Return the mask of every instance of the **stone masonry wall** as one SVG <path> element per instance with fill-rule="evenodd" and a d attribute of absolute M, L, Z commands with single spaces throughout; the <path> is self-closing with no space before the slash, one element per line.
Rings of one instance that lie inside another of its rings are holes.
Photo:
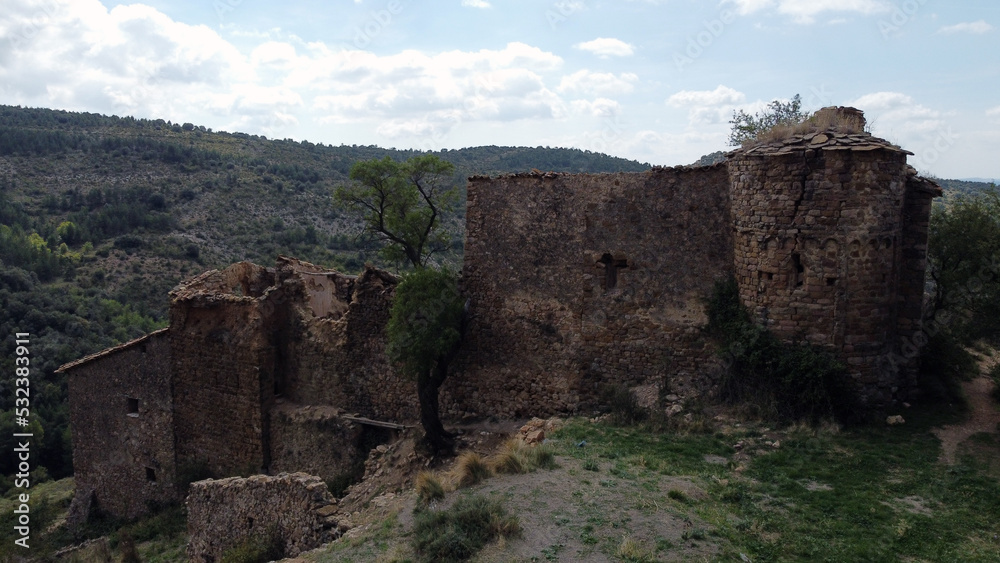
<path fill-rule="evenodd" d="M 336 405 L 351 413 L 386 421 L 411 421 L 416 419 L 415 383 L 399 375 L 385 355 L 385 330 L 397 279 L 389 273 L 369 267 L 343 290 L 347 308 L 338 314 L 320 316 L 301 304 L 306 302 L 297 296 L 289 299 L 293 306 L 287 350 L 289 367 L 283 371 L 288 381 L 286 395 L 291 401 L 306 405 Z M 293 276 L 283 282 L 283 288 L 298 287 Z M 295 296 L 300 289 L 289 290 L 289 295 Z"/>
<path fill-rule="evenodd" d="M 226 551 L 248 541 L 262 540 L 276 533 L 283 548 L 285 557 L 293 557 L 304 551 L 315 548 L 336 538 L 339 534 L 336 524 L 329 516 L 335 511 L 335 501 L 323 481 L 318 477 L 301 473 L 273 476 L 257 475 L 246 478 L 233 478 L 192 482 L 186 503 L 188 516 L 188 539 L 187 554 L 190 561 L 200 563 L 213 563 L 221 560 Z"/>
<path fill-rule="evenodd" d="M 73 453 L 77 496 L 94 495 L 98 509 L 120 518 L 134 518 L 145 512 L 149 503 L 165 503 L 176 499 L 174 442 L 170 363 L 171 354 L 165 329 L 61 367 L 68 377 L 70 417 L 74 448 Z"/>
<path fill-rule="evenodd" d="M 902 255 L 914 243 L 904 235 L 904 199 L 906 195 L 907 173 L 905 152 L 883 141 L 861 133 L 855 137 L 844 135 L 840 144 L 830 135 L 786 140 L 783 146 L 734 153 L 729 164 L 732 187 L 736 275 L 742 298 L 758 320 L 770 327 L 779 337 L 790 341 L 805 340 L 836 351 L 854 376 L 863 400 L 878 408 L 891 402 L 901 383 L 898 371 L 885 364 L 897 348 Z M 916 274 L 912 269 L 905 272 L 910 281 Z"/>
<path fill-rule="evenodd" d="M 351 470 L 355 464 L 364 460 L 366 452 L 360 447 L 364 431 L 360 425 L 340 418 L 341 410 L 330 406 L 305 406 L 281 402 L 270 411 L 271 433 L 269 442 L 271 463 L 269 469 L 271 473 L 302 471 L 329 481 Z"/>
<path fill-rule="evenodd" d="M 645 173 L 577 175 L 539 174 L 469 179 L 463 290 L 472 302 L 467 344 L 443 390 L 442 410 L 451 416 L 478 415 L 517 417 L 578 411 L 593 406 L 603 385 L 668 385 L 671 391 L 686 397 L 708 386 L 705 365 L 714 359 L 698 328 L 705 322 L 702 299 L 708 296 L 715 280 L 729 276 L 733 262 L 726 167 L 714 167 L 655 169 Z"/>
<path fill-rule="evenodd" d="M 923 329 L 923 310 L 927 261 L 929 227 L 933 198 L 942 195 L 941 188 L 932 182 L 915 176 L 913 169 L 907 181 L 903 212 L 904 221 L 901 245 L 898 325 L 899 355 L 896 359 L 905 371 L 905 386 L 911 389 L 916 389 L 915 375 L 919 365 L 919 352 L 927 342 Z"/>
<path fill-rule="evenodd" d="M 264 415 L 273 400 L 276 349 L 273 332 L 266 328 L 281 323 L 276 317 L 283 310 L 274 304 L 281 301 L 281 294 L 262 282 L 255 285 L 253 280 L 269 278 L 265 269 L 242 262 L 222 272 L 207 272 L 171 292 L 170 327 L 169 331 L 174 373 L 174 402 L 178 465 L 206 465 L 209 470 L 218 475 L 267 470 L 267 419 Z"/>

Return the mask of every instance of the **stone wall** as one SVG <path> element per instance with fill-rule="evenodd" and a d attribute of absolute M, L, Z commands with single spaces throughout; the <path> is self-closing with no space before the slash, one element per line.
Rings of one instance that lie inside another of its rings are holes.
<path fill-rule="evenodd" d="M 920 309 L 915 292 L 922 292 L 927 216 L 912 216 L 929 212 L 930 192 L 922 196 L 909 189 L 905 151 L 865 133 L 800 136 L 731 155 L 729 165 L 732 187 L 736 276 L 743 300 L 757 319 L 786 341 L 806 341 L 836 351 L 856 380 L 862 401 L 879 408 L 904 395 L 905 376 L 887 360 L 897 353 L 900 326 L 910 330 L 919 323 Z"/>
<path fill-rule="evenodd" d="M 288 343 L 283 349 L 287 355 L 287 366 L 281 371 L 285 382 L 284 393 L 291 402 L 307 405 L 336 405 L 351 413 L 386 421 L 410 421 L 416 418 L 414 382 L 400 376 L 385 355 L 385 330 L 397 279 L 389 273 L 369 267 L 358 278 L 325 271 L 331 276 L 339 276 L 337 284 L 338 301 L 345 304 L 333 314 L 321 315 L 307 305 L 311 300 L 302 297 L 308 290 L 300 279 L 313 277 L 290 272 L 279 274 L 292 307 L 289 318 Z"/>
<path fill-rule="evenodd" d="M 362 447 L 363 429 L 360 425 L 340 418 L 341 410 L 330 406 L 306 406 L 280 402 L 269 412 L 271 433 L 269 442 L 271 463 L 269 469 L 271 473 L 299 471 L 318 476 L 327 481 L 340 476 L 353 469 L 356 464 L 364 460 L 367 453 Z"/>
<path fill-rule="evenodd" d="M 263 540 L 275 533 L 286 557 L 293 557 L 304 551 L 315 548 L 336 538 L 339 534 L 336 522 L 330 517 L 335 511 L 335 502 L 321 478 L 301 473 L 273 476 L 257 475 L 246 478 L 233 478 L 192 482 L 186 502 L 188 517 L 188 541 L 187 554 L 191 562 L 206 563 L 219 562 L 227 551 L 249 541 Z"/>
<path fill-rule="evenodd" d="M 249 263 L 239 263 L 225 270 L 208 272 L 180 286 L 171 293 L 169 337 L 173 359 L 175 425 L 178 465 L 202 465 L 216 475 L 263 471 L 268 467 L 267 420 L 266 413 L 273 401 L 277 349 L 273 327 L 281 324 L 281 294 L 270 285 L 274 275 L 263 268 Z"/>
<path fill-rule="evenodd" d="M 170 348 L 166 330 L 162 330 L 64 366 L 59 369 L 67 374 L 76 490 L 79 499 L 76 504 L 88 504 L 92 495 L 98 509 L 117 517 L 133 518 L 145 512 L 149 503 L 164 503 L 176 500 L 173 414 L 171 393 Z M 84 518 L 88 508 L 82 508 Z"/>
<path fill-rule="evenodd" d="M 455 375 L 445 383 L 443 409 L 450 416 L 477 415 L 516 417 L 572 412 L 592 407 L 605 384 L 667 385 L 673 393 L 688 396 L 708 386 L 705 364 L 714 358 L 698 328 L 705 322 L 703 302 L 715 280 L 729 276 L 733 261 L 726 167 L 716 167 L 655 169 L 645 173 L 580 175 L 538 174 L 469 179 L 463 290 L 471 301 L 471 316 L 466 348 L 458 361 Z"/>

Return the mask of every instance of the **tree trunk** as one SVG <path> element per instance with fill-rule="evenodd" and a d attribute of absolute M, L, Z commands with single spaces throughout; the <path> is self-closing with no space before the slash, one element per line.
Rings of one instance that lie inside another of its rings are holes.
<path fill-rule="evenodd" d="M 454 444 L 453 435 L 446 431 L 441 423 L 439 411 L 439 389 L 447 375 L 447 365 L 442 370 L 441 361 L 431 373 L 417 379 L 417 390 L 420 407 L 420 419 L 425 432 L 427 443 L 434 455 L 447 455 L 453 451 Z"/>

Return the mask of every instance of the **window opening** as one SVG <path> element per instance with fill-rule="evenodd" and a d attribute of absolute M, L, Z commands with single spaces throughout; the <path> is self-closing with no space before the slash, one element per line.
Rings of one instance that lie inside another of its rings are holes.
<path fill-rule="evenodd" d="M 801 261 L 801 257 L 798 253 L 794 253 L 791 255 L 794 272 L 794 277 L 795 287 L 800 287 L 804 285 L 804 267 Z"/>
<path fill-rule="evenodd" d="M 138 417 L 139 413 L 139 401 L 137 398 L 127 397 L 127 415 L 133 417 Z"/>
<path fill-rule="evenodd" d="M 616 287 L 618 279 L 618 270 L 628 267 L 627 259 L 616 259 L 609 253 L 605 253 L 598 261 L 604 265 L 605 270 L 604 291 L 610 291 Z"/>
<path fill-rule="evenodd" d="M 150 467 L 145 467 L 146 479 L 150 482 L 156 482 L 157 480 L 156 473 L 154 469 Z"/>

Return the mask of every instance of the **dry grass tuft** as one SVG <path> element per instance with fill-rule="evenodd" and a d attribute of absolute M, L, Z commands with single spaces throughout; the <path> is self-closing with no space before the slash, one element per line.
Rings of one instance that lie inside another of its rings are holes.
<path fill-rule="evenodd" d="M 446 497 L 444 487 L 440 480 L 432 472 L 426 471 L 419 473 L 416 479 L 415 486 L 417 493 L 417 500 L 419 504 L 425 505 L 437 500 L 442 500 Z"/>
<path fill-rule="evenodd" d="M 631 536 L 627 535 L 623 539 L 617 550 L 617 556 L 624 561 L 632 563 L 643 563 L 655 561 L 654 557 L 650 552 L 643 548 L 641 544 Z"/>
<path fill-rule="evenodd" d="M 527 456 L 527 447 L 519 439 L 511 439 L 506 442 L 501 451 L 491 459 L 490 464 L 494 472 L 502 474 L 518 474 L 527 473 L 530 469 L 530 463 Z"/>
<path fill-rule="evenodd" d="M 553 469 L 557 467 L 552 449 L 544 445 L 530 446 L 519 439 L 515 438 L 506 441 L 500 452 L 489 461 L 494 472 L 504 474 L 521 474 L 530 472 L 536 469 Z"/>
<path fill-rule="evenodd" d="M 482 456 L 474 452 L 466 452 L 460 455 L 455 465 L 454 472 L 455 480 L 457 484 L 457 488 L 463 488 L 475 485 L 492 476 L 492 471 Z"/>
<path fill-rule="evenodd" d="M 862 120 L 854 116 L 837 111 L 819 111 L 801 123 L 781 124 L 760 133 L 754 139 L 744 142 L 743 147 L 748 148 L 755 145 L 780 141 L 795 135 L 829 131 L 847 134 L 858 134 L 866 132 L 866 126 Z"/>

